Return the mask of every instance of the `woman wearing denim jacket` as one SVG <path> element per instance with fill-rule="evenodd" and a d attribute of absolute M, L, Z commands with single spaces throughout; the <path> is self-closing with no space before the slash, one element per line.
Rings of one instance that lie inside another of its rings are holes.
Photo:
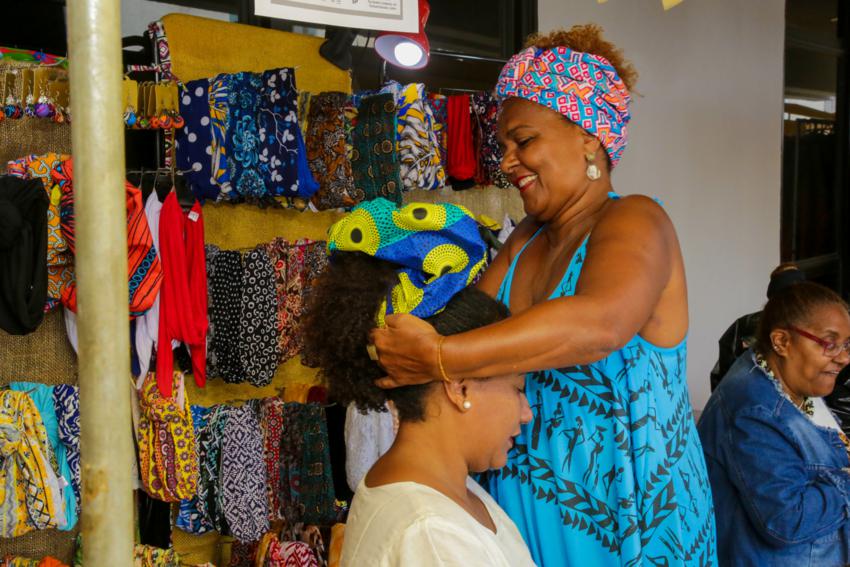
<path fill-rule="evenodd" d="M 747 351 L 736 361 L 710 399 L 698 425 L 706 459 L 715 504 L 719 561 L 723 565 L 794 566 L 843 566 L 850 562 L 850 465 L 848 441 L 821 398 L 832 391 L 838 373 L 850 362 L 850 317 L 847 305 L 837 294 L 817 284 L 804 281 L 771 298 L 764 309 L 754 349 Z"/>

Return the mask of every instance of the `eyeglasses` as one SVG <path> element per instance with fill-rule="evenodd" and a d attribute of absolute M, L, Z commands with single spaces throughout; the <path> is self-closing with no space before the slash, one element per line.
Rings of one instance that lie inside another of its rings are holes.
<path fill-rule="evenodd" d="M 842 344 L 823 339 L 796 327 L 791 326 L 790 330 L 806 338 L 811 340 L 824 348 L 823 354 L 828 357 L 833 358 L 839 355 L 842 350 L 850 355 L 850 340 Z"/>

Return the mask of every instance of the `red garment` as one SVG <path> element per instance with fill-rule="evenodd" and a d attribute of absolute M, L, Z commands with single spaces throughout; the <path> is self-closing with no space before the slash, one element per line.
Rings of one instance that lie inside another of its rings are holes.
<path fill-rule="evenodd" d="M 184 342 L 190 349 L 195 382 L 200 387 L 205 386 L 206 336 L 208 327 L 207 308 L 207 287 L 202 210 L 197 199 L 188 216 L 184 214 L 178 202 L 176 195 L 172 190 L 164 201 L 160 217 L 159 234 L 160 252 L 163 268 L 163 280 L 161 292 L 156 375 L 158 387 L 163 396 L 170 397 L 172 393 L 173 355 L 171 341 L 175 339 Z"/>
<path fill-rule="evenodd" d="M 141 191 L 125 180 L 127 226 L 129 311 L 131 319 L 144 313 L 152 306 L 159 291 L 162 279 L 162 270 L 161 263 L 153 244 L 153 240 L 144 210 Z M 52 173 L 53 180 L 60 185 L 62 194 L 61 201 L 61 230 L 71 253 L 75 255 L 75 229 L 73 203 L 73 160 L 69 159 L 62 162 Z M 71 281 L 62 291 L 61 300 L 64 306 L 76 313 L 76 281 Z"/>
<path fill-rule="evenodd" d="M 447 112 L 448 116 L 447 171 L 448 176 L 460 181 L 472 179 L 475 174 L 477 165 L 474 149 L 471 116 L 470 95 L 452 95 L 448 97 Z"/>

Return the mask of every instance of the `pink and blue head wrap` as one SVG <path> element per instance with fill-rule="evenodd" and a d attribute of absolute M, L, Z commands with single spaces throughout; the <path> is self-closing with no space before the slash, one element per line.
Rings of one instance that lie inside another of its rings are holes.
<path fill-rule="evenodd" d="M 616 166 L 627 143 L 627 125 L 631 117 L 629 110 L 630 94 L 613 65 L 606 59 L 597 55 L 575 51 L 567 47 L 559 46 L 548 49 L 529 47 L 514 55 L 502 69 L 496 88 L 497 95 L 502 99 L 517 97 L 532 101 L 545 106 L 561 114 L 599 139 L 609 157 L 612 168 Z"/>

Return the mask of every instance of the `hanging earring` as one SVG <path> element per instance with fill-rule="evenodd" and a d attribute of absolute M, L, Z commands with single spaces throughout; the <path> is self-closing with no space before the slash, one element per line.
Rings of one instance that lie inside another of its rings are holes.
<path fill-rule="evenodd" d="M 31 93 L 26 96 L 26 103 L 24 109 L 24 114 L 28 117 L 36 117 L 35 99 L 33 94 Z"/>
<path fill-rule="evenodd" d="M 472 405 L 471 401 L 467 400 L 464 400 L 462 404 L 463 409 L 467 412 L 470 408 L 471 410 Z"/>
<path fill-rule="evenodd" d="M 136 117 L 135 109 L 132 105 L 128 105 L 123 115 L 123 119 L 127 127 L 132 127 L 136 124 L 137 120 L 137 115 Z"/>
<path fill-rule="evenodd" d="M 35 107 L 35 113 L 38 118 L 52 118 L 55 112 L 55 107 L 44 91 L 44 87 L 42 86 L 40 94 Z"/>
<path fill-rule="evenodd" d="M 594 159 L 595 155 L 593 153 L 589 153 L 585 155 L 587 163 L 586 175 L 589 180 L 593 181 L 598 180 L 601 176 L 601 172 L 598 166 L 594 163 Z"/>

